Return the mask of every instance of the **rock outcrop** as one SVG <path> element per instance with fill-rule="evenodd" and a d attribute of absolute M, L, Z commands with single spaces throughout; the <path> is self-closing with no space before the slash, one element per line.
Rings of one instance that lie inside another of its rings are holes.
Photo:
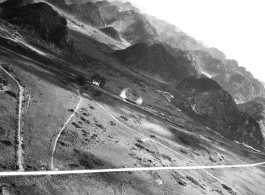
<path fill-rule="evenodd" d="M 139 12 L 141 11 L 136 7 L 134 6 L 129 2 L 127 2 L 115 1 L 110 4 L 114 5 L 118 7 L 120 11 L 128 11 L 133 10 Z"/>
<path fill-rule="evenodd" d="M 256 122 L 258 122 L 262 131 L 263 136 L 265 139 L 265 98 L 261 97 L 257 97 L 252 100 L 252 101 L 242 104 L 237 104 L 238 109 L 242 112 L 248 113 Z"/>
<path fill-rule="evenodd" d="M 203 124 L 208 126 L 225 137 L 232 140 L 247 144 L 257 149 L 261 149 L 263 146 L 263 139 L 260 127 L 259 125 L 249 114 L 239 111 L 232 97 L 228 92 L 224 91 L 218 83 L 212 80 L 207 78 L 203 78 L 197 79 L 193 77 L 188 77 L 176 86 L 175 98 L 171 102 L 180 108 L 185 112 Z"/>
<path fill-rule="evenodd" d="M 199 41 L 185 33 L 179 28 L 165 21 L 159 19 L 153 16 L 147 15 L 145 15 L 148 20 L 151 24 L 151 25 L 155 27 L 156 31 L 157 31 L 159 40 L 175 48 L 178 48 L 182 50 L 191 50 L 189 51 L 197 50 L 201 50 L 209 52 L 212 57 L 220 60 L 224 60 L 226 58 L 224 53 L 219 50 L 216 48 L 211 47 L 207 47 L 203 42 Z"/>
<path fill-rule="evenodd" d="M 10 23 L 19 26 L 24 29 L 32 36 L 37 36 L 48 42 L 50 42 L 62 46 L 66 44 L 71 40 L 68 32 L 67 23 L 66 19 L 58 14 L 57 12 L 52 9 L 52 7 L 45 3 L 36 3 L 34 4 L 28 4 L 25 6 L 17 7 L 13 8 L 13 7 L 6 8 L 0 13 L 0 17 Z"/>
<path fill-rule="evenodd" d="M 263 85 L 257 79 L 249 77 L 238 71 L 233 71 L 229 70 L 231 71 L 227 71 L 223 74 L 217 76 L 212 78 L 215 80 L 227 91 L 233 96 L 234 100 L 238 103 L 242 103 L 247 102 L 255 98 L 256 97 L 264 96 L 264 94 L 265 94 Z"/>
<path fill-rule="evenodd" d="M 118 31 L 112 27 L 108 27 L 104 28 L 100 29 L 100 30 L 110 37 L 114 39 L 115 40 L 120 41 L 118 42 L 122 42 L 121 38 Z"/>
<path fill-rule="evenodd" d="M 68 5 L 67 10 L 78 18 L 79 20 L 91 25 L 98 28 L 101 28 L 105 26 L 103 18 L 102 18 L 98 7 L 96 4 L 89 2 L 88 3 L 82 4 L 74 4 Z"/>
<path fill-rule="evenodd" d="M 157 42 L 157 33 L 156 29 L 152 26 L 145 16 L 138 12 L 130 4 L 118 3 L 112 3 L 105 1 L 100 1 L 95 4 L 99 6 L 103 18 L 107 26 L 111 26 L 117 30 L 124 39 L 128 42 L 132 44 L 142 42 L 150 44 Z"/>
<path fill-rule="evenodd" d="M 192 61 L 183 53 L 179 53 L 179 56 L 173 56 L 167 51 L 163 45 L 159 44 L 155 44 L 151 46 L 147 44 L 143 43 L 138 43 L 129 47 L 124 50 L 115 51 L 114 54 L 118 59 L 122 61 L 130 67 L 136 70 L 149 75 L 155 78 L 159 77 L 160 78 L 165 81 L 174 82 L 176 83 L 189 76 L 193 75 L 197 77 L 199 72 L 192 66 Z"/>
<path fill-rule="evenodd" d="M 207 73 L 213 76 L 219 75 L 225 73 L 226 69 L 224 64 L 223 61 L 213 57 L 212 56 L 209 52 L 201 50 L 195 50 L 191 52 L 195 57 L 196 62 L 199 67 L 200 67 L 202 71 Z"/>
<path fill-rule="evenodd" d="M 81 21 L 88 24 L 93 26 L 97 28 L 103 28 L 105 25 L 104 21 L 99 10 L 99 8 L 95 3 L 89 2 L 81 4 L 66 4 L 65 0 L 47 0 L 47 1 L 56 6 L 75 16 Z"/>

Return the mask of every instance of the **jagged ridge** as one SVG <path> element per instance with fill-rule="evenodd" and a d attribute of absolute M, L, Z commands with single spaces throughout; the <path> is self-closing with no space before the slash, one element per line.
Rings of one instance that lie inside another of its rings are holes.
<path fill-rule="evenodd" d="M 154 76 L 159 76 L 165 80 L 171 82 L 178 82 L 188 76 L 193 75 L 198 76 L 197 70 L 192 67 L 191 62 L 185 55 L 181 54 L 175 57 L 168 52 L 163 45 L 159 44 L 155 44 L 151 46 L 144 43 L 138 43 L 131 46 L 124 50 L 120 50 L 113 53 L 119 59 L 129 65 L 135 70 L 139 70 Z"/>
<path fill-rule="evenodd" d="M 259 149 L 262 148 L 263 143 L 263 139 L 260 127 L 258 123 L 248 114 L 238 110 L 236 104 L 230 94 L 222 89 L 220 85 L 216 82 L 210 79 L 204 78 L 197 79 L 193 77 L 189 77 L 184 79 L 181 83 L 176 86 L 178 96 L 175 97 L 180 97 L 179 93 L 182 95 L 181 98 L 172 100 L 172 103 L 182 108 L 183 111 L 195 118 L 203 124 L 207 125 L 222 135 L 232 140 L 238 141 Z"/>

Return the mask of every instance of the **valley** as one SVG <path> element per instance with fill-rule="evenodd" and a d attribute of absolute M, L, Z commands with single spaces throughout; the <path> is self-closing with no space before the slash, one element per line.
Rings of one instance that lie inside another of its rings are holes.
<path fill-rule="evenodd" d="M 222 89 L 218 82 L 195 77 L 199 69 L 190 64 L 190 54 L 180 52 L 173 57 L 166 46 L 141 44 L 132 48 L 129 40 L 117 41 L 106 35 L 95 27 L 80 20 L 55 5 L 51 7 L 66 18 L 68 33 L 66 37 L 71 37 L 73 47 L 64 46 L 64 50 L 42 41 L 36 42 L 29 39 L 16 25 L 0 20 L 0 110 L 0 194 L 6 195 L 31 194 L 152 194 L 191 194 L 242 195 L 253 194 L 262 195 L 265 190 L 264 182 L 265 172 L 265 151 L 262 131 L 252 117 L 244 112 L 238 111 L 232 95 Z M 91 79 L 96 73 L 107 81 L 103 87 L 94 86 Z M 228 115 L 239 116 L 230 123 Z M 119 95 L 125 90 L 127 100 Z M 141 103 L 134 103 L 137 98 L 143 99 Z M 178 66 L 169 73 L 172 66 Z M 162 61 L 167 61 L 161 69 Z M 221 94 L 218 98 L 212 95 Z M 38 0 L 33 3 L 45 2 Z M 129 16 L 137 17 L 136 13 Z M 217 63 L 221 61 L 210 59 Z M 47 10 L 46 5 L 40 4 Z M 215 74 L 219 72 L 212 70 Z"/>

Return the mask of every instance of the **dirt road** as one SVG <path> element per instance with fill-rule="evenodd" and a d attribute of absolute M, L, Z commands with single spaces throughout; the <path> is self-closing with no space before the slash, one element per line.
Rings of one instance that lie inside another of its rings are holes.
<path fill-rule="evenodd" d="M 22 105 L 24 98 L 23 93 L 24 95 L 24 89 L 20 84 L 18 80 L 14 78 L 14 76 L 7 71 L 1 66 L 0 67 L 9 77 L 10 77 L 15 81 L 19 88 L 19 95 L 18 112 L 18 122 L 17 127 L 18 125 L 17 132 L 17 142 L 18 140 L 17 148 L 17 152 L 16 150 L 17 156 L 17 160 L 18 170 L 20 171 L 24 171 L 23 164 L 23 151 L 22 147 L 23 139 L 21 135 L 22 127 L 21 128 L 22 118 Z"/>
<path fill-rule="evenodd" d="M 58 140 L 62 132 L 70 121 L 74 115 L 75 115 L 79 108 L 83 98 L 82 97 L 79 91 L 78 92 L 78 93 L 80 97 L 79 101 L 74 111 L 67 120 L 62 127 L 55 138 L 54 140 L 53 138 L 52 145 L 52 152 L 51 156 L 50 169 L 53 170 L 54 170 L 54 153 L 55 153 Z"/>

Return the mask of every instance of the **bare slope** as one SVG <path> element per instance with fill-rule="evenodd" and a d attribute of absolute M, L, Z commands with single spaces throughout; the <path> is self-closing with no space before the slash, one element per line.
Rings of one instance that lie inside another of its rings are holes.
<path fill-rule="evenodd" d="M 130 167 L 166 166 L 221 165 L 244 164 L 263 162 L 264 156 L 232 141 L 226 139 L 207 127 L 196 122 L 178 108 L 173 106 L 165 96 L 170 86 L 140 75 L 123 65 L 110 55 L 113 50 L 106 44 L 102 44 L 87 35 L 101 37 L 90 28 L 82 27 L 73 23 L 72 33 L 76 52 L 70 57 L 54 53 L 50 50 L 41 49 L 46 55 L 34 53 L 26 47 L 7 38 L 2 31 L 0 52 L 3 62 L 8 63 L 14 74 L 21 82 L 25 90 L 25 99 L 23 119 L 26 170 L 42 170 L 49 169 L 53 143 L 61 129 L 65 127 L 58 139 L 56 150 L 54 154 L 54 167 L 60 170 Z M 62 176 L 36 177 L 0 177 L 0 188 L 3 193 L 24 194 L 157 194 L 252 194 L 256 193 L 262 195 L 264 191 L 264 168 L 255 168 L 235 169 L 168 171 L 153 171 L 100 174 L 86 174 Z M 144 98 L 144 104 L 140 108 L 121 100 L 116 96 L 126 87 L 131 87 Z M 107 79 L 106 86 L 103 90 L 89 85 L 79 86 L 74 78 L 80 74 L 89 80 L 96 72 Z M 83 99 L 78 108 L 80 97 L 76 89 L 79 89 Z M 173 94 L 178 98 L 183 94 Z"/>
<path fill-rule="evenodd" d="M 122 61 L 134 70 L 142 71 L 146 73 L 155 77 L 158 76 L 162 78 L 163 80 L 171 82 L 178 82 L 186 77 L 191 75 L 198 76 L 197 70 L 193 67 L 191 62 L 187 59 L 185 55 L 176 57 L 172 55 L 167 51 L 163 45 L 159 44 L 155 44 L 151 46 L 144 43 L 139 43 L 124 49 L 126 50 L 120 50 L 113 53 L 118 59 Z"/>

